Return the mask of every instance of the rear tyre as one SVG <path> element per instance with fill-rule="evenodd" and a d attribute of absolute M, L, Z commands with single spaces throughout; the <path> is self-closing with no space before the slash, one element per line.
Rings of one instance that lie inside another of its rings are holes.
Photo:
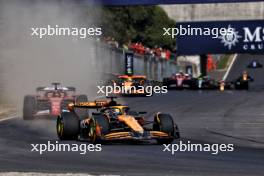
<path fill-rule="evenodd" d="M 175 139 L 179 139 L 180 138 L 180 134 L 179 129 L 177 125 L 175 125 L 174 128 L 174 137 Z"/>
<path fill-rule="evenodd" d="M 88 110 L 84 108 L 85 109 L 80 108 L 76 108 L 75 111 L 77 115 L 78 115 L 80 119 L 84 119 L 88 117 Z M 87 96 L 85 95 L 78 95 L 76 98 L 76 103 L 85 102 L 89 101 L 88 100 Z"/>
<path fill-rule="evenodd" d="M 33 120 L 34 118 L 34 113 L 35 115 L 37 105 L 35 96 L 29 95 L 28 95 L 24 97 L 23 112 L 23 119 L 26 120 Z"/>
<path fill-rule="evenodd" d="M 163 77 L 162 86 L 167 86 L 167 89 L 168 87 L 169 89 L 168 78 L 164 78 Z"/>
<path fill-rule="evenodd" d="M 174 139 L 174 122 L 172 116 L 168 114 L 157 114 L 154 118 L 153 130 L 157 131 L 161 131 L 166 133 L 172 138 L 161 139 L 157 139 L 158 144 L 170 144 Z"/>
<path fill-rule="evenodd" d="M 194 78 L 190 80 L 189 81 L 189 86 L 191 90 L 197 90 L 198 88 L 198 80 Z"/>
<path fill-rule="evenodd" d="M 244 88 L 245 90 L 249 90 L 249 82 L 248 81 L 244 83 Z"/>
<path fill-rule="evenodd" d="M 108 118 L 100 114 L 101 115 L 94 115 L 93 119 L 94 119 L 90 127 L 91 128 L 90 130 L 91 134 L 90 135 L 90 139 L 92 143 L 102 143 L 101 136 L 108 134 L 110 131 L 110 126 Z M 99 137 L 98 130 L 100 131 L 100 135 Z"/>
<path fill-rule="evenodd" d="M 79 123 L 79 119 L 77 115 L 75 113 L 71 112 L 64 112 L 60 115 L 62 116 L 58 116 L 57 121 L 56 130 L 57 128 L 57 134 L 60 140 L 77 140 L 78 138 L 80 128 Z"/>
<path fill-rule="evenodd" d="M 238 81 L 236 81 L 235 84 L 235 89 L 238 90 L 240 89 L 241 85 L 239 84 L 242 84 Z"/>
<path fill-rule="evenodd" d="M 247 81 L 237 81 L 235 84 L 235 89 L 238 90 L 249 90 L 249 82 Z"/>

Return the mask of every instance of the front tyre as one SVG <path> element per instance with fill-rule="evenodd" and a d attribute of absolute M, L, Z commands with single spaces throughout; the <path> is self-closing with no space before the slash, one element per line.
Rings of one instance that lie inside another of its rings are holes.
<path fill-rule="evenodd" d="M 77 140 L 78 138 L 80 128 L 79 123 L 79 119 L 77 115 L 75 113 L 71 112 L 63 112 L 59 117 L 58 115 L 56 129 L 57 130 L 57 134 L 60 140 Z"/>
<path fill-rule="evenodd" d="M 162 85 L 163 86 L 167 86 L 167 90 L 168 89 L 170 88 L 169 79 L 168 78 L 163 78 Z"/>
<path fill-rule="evenodd" d="M 91 142 L 94 143 L 102 143 L 102 137 L 110 132 L 110 124 L 108 118 L 103 115 L 99 114 L 100 115 L 95 115 L 94 114 L 93 119 L 90 125 L 90 134 L 89 134 Z"/>
<path fill-rule="evenodd" d="M 169 138 L 165 138 L 157 139 L 157 143 L 160 144 L 169 144 L 173 142 L 174 138 L 174 130 L 175 130 L 174 126 L 174 122 L 172 116 L 168 114 L 164 114 L 160 113 L 161 114 L 156 114 L 156 116 L 154 118 L 153 130 L 155 131 L 159 131 L 167 133 L 169 136 Z"/>
<path fill-rule="evenodd" d="M 29 95 L 28 95 L 24 97 L 23 112 L 23 119 L 26 120 L 32 120 L 34 119 L 34 115 L 36 111 L 37 104 L 35 96 Z"/>

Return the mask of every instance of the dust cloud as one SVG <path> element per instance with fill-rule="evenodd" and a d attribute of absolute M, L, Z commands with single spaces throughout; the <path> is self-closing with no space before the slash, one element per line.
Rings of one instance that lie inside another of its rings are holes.
<path fill-rule="evenodd" d="M 59 36 L 45 37 L 41 39 L 30 35 L 32 32 L 31 27 L 45 27 L 49 25 L 53 26 L 58 25 L 64 27 L 87 27 L 99 27 L 95 24 L 100 18 L 100 12 L 99 7 L 92 12 L 91 8 L 86 8 L 80 5 L 72 3 L 68 1 L 32 1 L 28 0 L 18 1 L 0 1 L 0 85 L 1 95 L 5 101 L 12 103 L 21 111 L 22 107 L 23 97 L 27 94 L 34 94 L 37 86 L 47 86 L 54 82 L 59 82 L 66 86 L 72 86 L 76 87 L 78 93 L 86 94 L 90 97 L 96 96 L 96 85 L 102 78 L 102 70 L 98 70 L 96 66 L 98 58 L 96 54 L 98 50 L 95 37 L 88 37 L 84 39 L 68 36 L 63 37 Z"/>

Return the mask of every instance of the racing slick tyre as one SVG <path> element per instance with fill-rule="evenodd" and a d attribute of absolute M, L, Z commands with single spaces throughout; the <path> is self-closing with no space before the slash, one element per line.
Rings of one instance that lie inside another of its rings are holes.
<path fill-rule="evenodd" d="M 167 89 L 171 88 L 170 87 L 169 82 L 168 84 L 169 80 L 168 78 L 164 78 L 162 82 L 162 86 L 167 86 Z"/>
<path fill-rule="evenodd" d="M 180 134 L 178 126 L 175 124 L 174 129 L 174 137 L 175 139 L 179 139 L 180 138 Z"/>
<path fill-rule="evenodd" d="M 167 133 L 172 138 L 162 139 L 157 139 L 158 144 L 170 144 L 174 139 L 174 122 L 172 116 L 168 114 L 157 114 L 154 118 L 153 130 L 156 131 L 161 131 Z"/>
<path fill-rule="evenodd" d="M 58 116 L 57 120 L 56 131 L 57 129 L 57 134 L 60 140 L 77 140 L 78 138 L 80 128 L 79 123 L 79 119 L 77 115 L 73 112 L 64 112 L 60 115 L 62 116 Z"/>
<path fill-rule="evenodd" d="M 94 120 L 91 122 L 90 127 L 90 139 L 92 143 L 102 143 L 101 136 L 104 135 L 108 134 L 110 131 L 110 124 L 108 118 L 102 115 L 103 114 L 97 114 L 99 115 L 94 115 L 93 118 Z M 101 134 L 98 134 L 99 133 Z"/>
<path fill-rule="evenodd" d="M 77 108 L 76 107 L 75 111 L 77 115 L 78 115 L 80 119 L 84 119 L 88 117 L 88 110 L 84 108 L 85 109 Z M 87 96 L 85 95 L 78 95 L 76 98 L 76 103 L 85 102 L 89 101 L 88 100 Z"/>
<path fill-rule="evenodd" d="M 244 84 L 244 90 L 249 90 L 249 84 L 250 83 L 246 82 Z"/>
<path fill-rule="evenodd" d="M 193 90 L 197 90 L 198 88 L 198 79 L 194 78 L 190 79 L 192 80 L 188 80 L 188 84 L 190 89 Z"/>
<path fill-rule="evenodd" d="M 237 81 L 235 84 L 235 89 L 238 90 L 249 90 L 249 85 L 248 81 L 246 82 Z"/>
<path fill-rule="evenodd" d="M 36 110 L 37 104 L 35 96 L 29 95 L 28 95 L 24 97 L 23 112 L 23 119 L 26 120 L 33 120 L 34 118 L 34 114 Z"/>

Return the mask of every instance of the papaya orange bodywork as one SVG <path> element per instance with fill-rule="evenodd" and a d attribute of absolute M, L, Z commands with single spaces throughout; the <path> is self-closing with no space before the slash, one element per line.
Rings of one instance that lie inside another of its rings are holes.
<path fill-rule="evenodd" d="M 132 129 L 137 132 L 142 133 L 144 132 L 144 130 L 138 122 L 133 116 L 125 115 L 120 115 L 119 117 L 118 115 L 118 120 L 121 122 L 123 122 Z"/>

